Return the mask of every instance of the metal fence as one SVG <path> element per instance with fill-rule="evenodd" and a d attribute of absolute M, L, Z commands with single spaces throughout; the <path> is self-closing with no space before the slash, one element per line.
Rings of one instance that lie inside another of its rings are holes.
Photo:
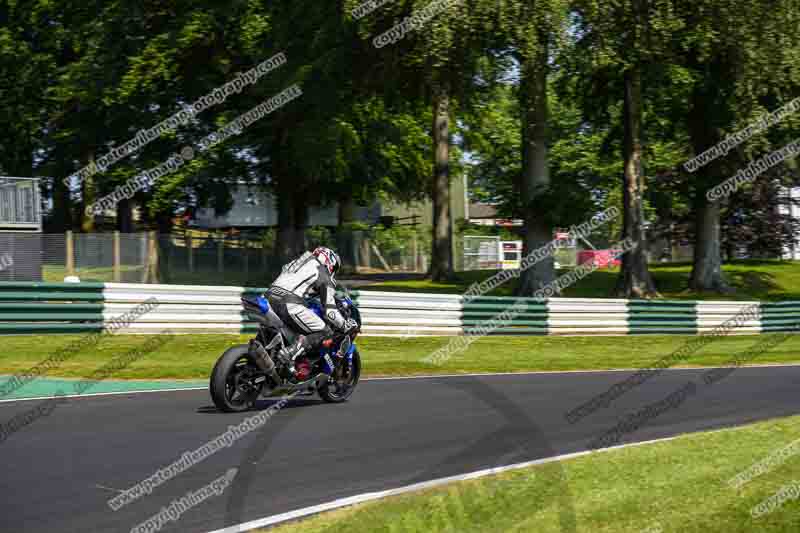
<path fill-rule="evenodd" d="M 501 268 L 500 245 L 500 236 L 463 236 L 463 243 L 464 270 L 478 270 L 491 269 L 495 270 Z"/>
<path fill-rule="evenodd" d="M 276 257 L 274 229 L 259 235 L 228 235 L 188 230 L 180 233 L 160 234 L 153 232 L 129 233 L 79 233 L 51 234 L 0 232 L 0 281 L 38 281 L 61 282 L 68 277 L 76 277 L 81 281 L 137 283 L 262 286 L 269 285 L 281 267 Z M 306 232 L 306 250 L 322 244 L 336 249 L 342 257 L 345 274 L 422 273 L 428 271 L 431 251 L 430 229 L 405 226 L 386 229 L 352 230 L 336 234 L 324 228 Z M 455 270 L 495 270 L 503 267 L 503 255 L 500 238 L 495 236 L 465 236 L 456 238 Z M 575 266 L 576 249 L 558 249 L 555 257 L 561 267 Z"/>
<path fill-rule="evenodd" d="M 140 282 L 148 264 L 149 235 L 145 233 L 137 234 L 76 234 L 0 233 L 0 281 L 62 281 L 69 276 L 77 276 L 80 280 L 135 282 Z"/>
<path fill-rule="evenodd" d="M 281 268 L 275 250 L 275 230 L 267 230 L 260 234 L 242 235 L 216 234 L 191 229 L 170 234 L 150 232 L 123 234 L 117 232 L 88 234 L 68 232 L 64 234 L 0 233 L 0 281 L 39 281 L 60 282 L 73 275 L 82 281 L 138 283 L 261 286 L 268 285 Z M 324 228 L 313 228 L 306 232 L 305 249 L 321 245 L 336 249 L 342 258 L 345 274 L 424 273 L 429 267 L 431 248 L 431 233 L 429 228 L 402 226 L 388 229 L 370 229 L 333 232 Z M 455 270 L 493 270 L 504 268 L 502 243 L 497 236 L 455 236 Z M 577 248 L 559 248 L 554 254 L 560 268 L 575 267 Z"/>
<path fill-rule="evenodd" d="M 274 232 L 257 237 L 218 235 L 188 231 L 184 233 L 160 234 L 149 232 L 122 234 L 117 232 L 88 234 L 68 232 L 64 234 L 0 233 L 0 281 L 38 281 L 61 282 L 70 277 L 76 277 L 81 281 L 103 282 L 262 286 L 269 284 L 281 267 L 276 258 Z M 429 266 L 430 242 L 421 231 L 374 231 L 352 231 L 334 236 L 330 233 L 310 232 L 306 235 L 306 249 L 322 244 L 340 250 L 346 273 L 425 272 Z"/>
<path fill-rule="evenodd" d="M 25 280 L 41 281 L 43 279 L 41 273 L 42 269 L 43 251 L 45 247 L 41 234 L 0 233 L 0 281 Z"/>
<path fill-rule="evenodd" d="M 40 201 L 38 179 L 34 178 L 0 177 L 0 228 L 31 231 L 40 231 L 41 227 Z"/>
<path fill-rule="evenodd" d="M 501 238 L 497 236 L 480 236 L 466 235 L 462 237 L 463 247 L 463 270 L 495 270 L 503 268 L 504 254 Z M 576 246 L 558 246 L 553 255 L 559 268 L 572 268 L 578 265 L 577 258 L 580 248 Z"/>

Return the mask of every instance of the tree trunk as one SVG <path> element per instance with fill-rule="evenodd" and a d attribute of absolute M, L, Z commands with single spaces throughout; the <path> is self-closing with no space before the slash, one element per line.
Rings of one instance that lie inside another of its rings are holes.
<path fill-rule="evenodd" d="M 432 255 L 431 259 L 430 276 L 433 281 L 441 281 L 451 278 L 453 274 L 453 266 L 451 228 L 449 166 L 450 135 L 449 130 L 449 94 L 445 87 L 436 86 L 433 102 L 433 134 L 434 156 L 434 172 L 431 191 L 433 206 Z"/>
<path fill-rule="evenodd" d="M 94 203 L 95 199 L 95 195 L 94 176 L 88 176 L 82 180 L 81 185 L 82 198 L 80 215 L 81 225 L 81 230 L 85 233 L 92 233 L 95 229 L 95 216 L 94 212 L 87 214 L 86 207 Z M 94 162 L 94 153 L 88 153 L 88 165 L 92 166 Z"/>
<path fill-rule="evenodd" d="M 123 198 L 117 205 L 116 210 L 116 224 L 117 230 L 121 233 L 133 233 L 132 210 L 132 202 L 128 199 Z"/>
<path fill-rule="evenodd" d="M 294 222 L 294 238 L 293 243 L 294 247 L 293 256 L 300 256 L 306 249 L 306 229 L 308 224 L 309 210 L 307 195 L 300 191 L 295 191 L 293 196 Z"/>
<path fill-rule="evenodd" d="M 342 273 L 350 273 L 355 272 L 358 266 L 358 260 L 356 252 L 355 239 L 354 233 L 350 225 L 355 219 L 355 203 L 351 197 L 340 198 L 338 212 L 338 226 L 336 235 L 337 251 L 343 263 L 342 268 Z"/>
<path fill-rule="evenodd" d="M 693 258 L 693 267 L 690 277 L 689 285 L 694 291 L 727 293 L 732 291 L 723 274 L 722 269 L 720 222 L 721 200 L 710 202 L 706 196 L 708 189 L 725 178 L 719 161 L 712 161 L 697 173 L 701 176 L 693 176 L 696 183 L 693 202 L 695 221 L 695 242 Z M 699 154 L 718 143 L 720 138 L 706 117 L 707 106 L 715 99 L 699 87 L 693 92 L 689 120 L 689 133 L 694 152 Z"/>
<path fill-rule="evenodd" d="M 358 247 L 357 251 L 358 255 L 358 262 L 360 266 L 368 271 L 372 269 L 372 254 L 370 248 L 370 237 L 368 231 L 359 231 L 357 235 Z"/>
<path fill-rule="evenodd" d="M 156 213 L 155 220 L 157 227 L 156 240 L 156 245 L 158 249 L 158 263 L 157 267 L 159 283 L 168 283 L 172 282 L 171 267 L 170 261 L 173 248 L 172 240 L 170 236 L 173 226 L 172 213 L 171 210 Z"/>
<path fill-rule="evenodd" d="M 156 213 L 156 222 L 158 231 L 161 236 L 168 237 L 172 231 L 173 225 L 173 221 L 172 217 L 173 213 L 170 211 L 164 211 Z"/>
<path fill-rule="evenodd" d="M 641 71 L 637 65 L 627 70 L 624 75 L 625 88 L 623 117 L 624 123 L 624 160 L 623 197 L 624 205 L 623 236 L 633 247 L 623 255 L 622 270 L 617 282 L 616 293 L 619 297 L 634 298 L 649 298 L 658 294 L 649 271 L 645 252 L 643 204 L 644 182 L 642 163 L 642 143 L 641 139 L 642 119 L 642 90 Z"/>
<path fill-rule="evenodd" d="M 71 201 L 68 187 L 63 182 L 62 177 L 56 177 L 53 181 L 52 197 L 53 207 L 47 231 L 51 233 L 63 233 L 68 230 L 72 230 L 72 214 Z"/>
<path fill-rule="evenodd" d="M 722 293 L 731 292 L 731 288 L 726 282 L 722 272 L 722 265 L 720 239 L 720 201 L 708 202 L 703 191 L 696 200 L 695 214 L 696 230 L 696 243 L 694 248 L 693 267 L 690 279 L 690 288 L 696 291 L 710 291 Z"/>
<path fill-rule="evenodd" d="M 545 44 L 535 57 L 528 58 L 523 64 L 520 97 L 520 107 L 523 111 L 522 137 L 523 141 L 523 162 L 522 175 L 519 181 L 519 193 L 523 203 L 525 227 L 523 257 L 551 241 L 553 237 L 553 229 L 547 217 L 543 216 L 541 208 L 537 209 L 535 198 L 549 189 L 550 185 L 547 144 L 549 114 L 547 88 L 547 60 L 548 48 Z M 550 255 L 522 272 L 517 294 L 521 296 L 531 296 L 539 289 L 553 282 L 555 278 L 554 265 L 554 258 Z M 542 42 L 547 42 L 545 36 Z"/>
<path fill-rule="evenodd" d="M 9 151 L 4 153 L 11 155 L 8 159 L 4 161 L 4 170 L 12 177 L 31 177 L 33 174 L 33 154 L 35 150 L 31 141 L 31 136 L 29 132 L 20 136 L 15 136 L 14 142 L 8 143 L 11 145 L 6 147 Z"/>
<path fill-rule="evenodd" d="M 736 256 L 735 249 L 733 242 L 729 239 L 726 246 L 726 256 L 727 261 L 731 261 L 735 260 Z"/>
<path fill-rule="evenodd" d="M 273 268 L 277 274 L 281 266 L 295 258 L 296 254 L 296 209 L 295 200 L 297 184 L 293 183 L 292 172 L 285 159 L 278 158 L 274 161 L 271 173 L 275 187 L 277 214 L 277 227 Z M 288 152 L 288 130 L 282 130 L 277 137 L 277 151 L 282 152 Z"/>
<path fill-rule="evenodd" d="M 288 181 L 285 176 L 277 177 L 277 196 L 276 200 L 278 215 L 278 224 L 275 249 L 277 257 L 277 261 L 282 265 L 288 262 L 294 257 L 295 246 L 294 242 L 295 236 L 295 223 L 294 192 L 290 184 L 285 183 Z"/>

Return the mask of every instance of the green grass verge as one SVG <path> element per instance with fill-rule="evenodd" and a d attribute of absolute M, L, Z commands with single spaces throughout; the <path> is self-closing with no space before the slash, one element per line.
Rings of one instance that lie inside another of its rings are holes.
<path fill-rule="evenodd" d="M 114 269 L 111 267 L 94 267 L 92 268 L 81 268 L 76 270 L 74 274 L 83 282 L 112 282 L 114 278 Z M 47 264 L 42 266 L 42 279 L 46 282 L 63 282 L 65 277 L 69 275 L 65 266 Z M 136 266 L 124 265 L 120 267 L 121 279 L 126 280 L 136 279 L 140 282 L 142 267 Z"/>
<path fill-rule="evenodd" d="M 689 435 L 671 441 L 593 454 L 555 464 L 545 465 L 350 507 L 267 530 L 271 533 L 315 533 L 345 531 L 349 533 L 399 532 L 562 532 L 559 517 L 569 500 L 574 510 L 576 531 L 596 533 L 695 532 L 795 532 L 800 530 L 800 500 L 788 501 L 768 515 L 753 519 L 749 510 L 774 494 L 786 484 L 800 480 L 800 457 L 792 457 L 772 471 L 755 479 L 737 491 L 727 485 L 729 479 L 784 446 L 800 437 L 800 417 L 790 417 L 727 430 Z M 568 499 L 563 496 L 564 486 L 568 487 Z M 556 482 L 561 472 L 565 483 Z"/>
<path fill-rule="evenodd" d="M 698 293 L 687 290 L 691 264 L 649 265 L 660 293 L 664 298 L 699 300 L 705 299 L 722 300 L 800 300 L 800 261 L 747 260 L 734 262 L 724 265 L 723 270 L 737 293 L 726 295 Z M 492 275 L 496 271 L 471 271 L 459 273 L 454 281 L 437 283 L 420 279 L 381 282 L 363 288 L 367 290 L 378 290 L 407 292 L 464 293 L 472 283 L 481 281 Z M 565 290 L 563 295 L 567 297 L 581 297 L 604 298 L 609 297 L 616 281 L 619 269 L 602 269 L 595 272 Z M 517 280 L 512 280 L 490 293 L 491 295 L 506 296 L 513 295 Z"/>
<path fill-rule="evenodd" d="M 393 376 L 447 373 L 465 373 L 627 368 L 649 367 L 658 359 L 677 349 L 695 337 L 682 335 L 662 336 L 578 337 L 488 337 L 478 339 L 463 352 L 456 354 L 439 367 L 421 360 L 454 338 L 407 338 L 363 337 L 358 339 L 365 376 Z M 231 335 L 176 335 L 174 339 L 115 375 L 118 379 L 206 379 L 219 355 L 230 346 L 247 342 L 251 336 Z M 0 353 L 0 375 L 28 370 L 70 342 L 82 337 L 78 335 L 46 335 L 42 336 L 4 336 Z M 105 337 L 94 347 L 79 352 L 62 363 L 48 375 L 55 377 L 84 377 L 108 361 L 145 342 L 148 337 L 140 335 L 115 335 Z M 708 366 L 728 364 L 732 357 L 763 341 L 766 335 L 723 337 L 711 342 L 685 362 L 686 366 Z M 753 361 L 757 364 L 800 362 L 800 335 L 795 335 Z"/>
<path fill-rule="evenodd" d="M 220 279 L 223 274 L 213 269 L 196 268 L 195 273 L 177 269 L 169 273 L 170 277 L 161 282 L 169 284 L 205 285 L 217 286 L 221 284 Z M 255 263 L 249 274 L 231 267 L 224 274 L 225 286 L 251 286 L 268 287 L 273 278 L 260 269 L 260 263 Z M 78 268 L 74 274 L 83 282 L 114 282 L 114 269 L 110 267 Z M 63 282 L 64 278 L 68 275 L 65 267 L 58 265 L 43 265 L 42 273 L 44 282 Z M 131 266 L 127 265 L 120 268 L 121 281 L 129 283 L 140 283 L 143 270 L 141 266 Z"/>

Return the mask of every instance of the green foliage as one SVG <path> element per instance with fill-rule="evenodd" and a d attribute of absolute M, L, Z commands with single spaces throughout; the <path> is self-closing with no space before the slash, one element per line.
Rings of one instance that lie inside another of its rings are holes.
<path fill-rule="evenodd" d="M 520 97 L 520 75 L 547 46 L 550 188 L 535 197 L 535 215 L 556 227 L 568 227 L 609 206 L 621 207 L 622 73 L 633 64 L 643 68 L 645 215 L 654 236 L 673 231 L 692 238 L 698 191 L 727 177 L 751 160 L 784 145 L 800 133 L 800 112 L 745 143 L 700 173 L 688 174 L 680 165 L 698 151 L 800 95 L 800 11 L 796 0 L 650 0 L 600 1 L 461 0 L 396 43 L 376 50 L 372 39 L 430 4 L 432 0 L 391 1 L 358 21 L 350 13 L 362 0 L 306 1 L 236 0 L 232 2 L 30 0 L 0 3 L 0 174 L 45 176 L 47 204 L 62 209 L 54 184 L 217 87 L 278 52 L 285 52 L 289 63 L 195 117 L 191 123 L 161 137 L 92 179 L 95 195 L 104 195 L 292 84 L 300 84 L 304 95 L 133 197 L 148 221 L 165 223 L 188 207 L 211 206 L 219 215 L 232 208 L 231 190 L 242 182 L 281 195 L 280 183 L 288 184 L 300 204 L 312 207 L 350 199 L 367 205 L 376 199 L 419 200 L 431 194 L 431 95 L 443 90 L 450 97 L 452 121 L 451 175 L 468 174 L 472 199 L 497 203 L 502 216 L 520 218 L 525 212 L 520 192 L 525 106 Z M 745 242 L 761 252 L 776 253 L 789 238 L 792 228 L 774 218 L 776 195 L 757 184 L 745 187 L 722 207 L 724 243 Z M 785 164 L 765 177 L 787 186 L 800 182 L 797 164 Z M 620 233 L 620 218 L 593 238 L 613 242 Z M 706 140 L 692 138 L 691 123 L 707 125 Z M 388 234 L 382 238 L 386 247 L 396 250 L 404 237 Z"/>
<path fill-rule="evenodd" d="M 306 230 L 307 248 L 309 249 L 313 249 L 319 246 L 333 246 L 332 233 L 329 228 L 322 226 L 314 226 Z"/>
<path fill-rule="evenodd" d="M 431 252 L 431 228 L 426 226 L 396 225 L 390 228 L 376 227 L 369 233 L 370 237 L 387 260 L 389 259 L 388 255 L 398 258 L 411 256 L 413 252 L 413 244 L 416 239 L 418 253 L 429 255 Z"/>
<path fill-rule="evenodd" d="M 467 236 L 498 236 L 501 240 L 508 241 L 519 240 L 520 236 L 515 233 L 507 227 L 488 226 L 468 223 L 462 219 L 457 225 L 456 235 L 460 237 Z"/>

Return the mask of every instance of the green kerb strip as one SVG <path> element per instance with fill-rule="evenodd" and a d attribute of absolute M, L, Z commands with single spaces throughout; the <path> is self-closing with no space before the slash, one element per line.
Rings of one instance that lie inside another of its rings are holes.
<path fill-rule="evenodd" d="M 84 396 L 100 393 L 113 393 L 173 389 L 184 389 L 202 387 L 207 387 L 207 380 L 174 380 L 140 381 L 133 380 L 123 381 L 108 380 L 95 383 L 85 392 Z M 77 379 L 43 378 L 38 378 L 24 385 L 4 399 L 15 399 L 49 397 L 61 391 L 66 395 L 73 395 L 77 393 L 75 387 L 82 381 Z M 5 382 L 11 376 L 0 376 L 0 384 Z"/>

